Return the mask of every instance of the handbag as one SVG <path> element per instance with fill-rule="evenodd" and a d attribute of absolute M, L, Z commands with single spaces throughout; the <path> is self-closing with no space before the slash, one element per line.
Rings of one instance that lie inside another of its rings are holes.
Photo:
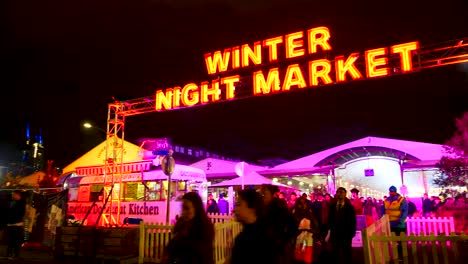
<path fill-rule="evenodd" d="M 312 263 L 313 243 L 313 237 L 312 233 L 305 231 L 303 231 L 298 235 L 296 239 L 296 243 L 294 253 L 294 259 L 298 261 L 301 261 L 305 263 Z"/>

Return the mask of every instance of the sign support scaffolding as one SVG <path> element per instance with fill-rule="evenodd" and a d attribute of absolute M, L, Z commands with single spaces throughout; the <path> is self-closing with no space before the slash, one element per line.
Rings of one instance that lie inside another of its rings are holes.
<path fill-rule="evenodd" d="M 121 114 L 121 110 L 123 109 L 124 102 L 113 102 L 108 105 L 107 131 L 106 142 L 106 148 L 104 178 L 104 199 L 109 201 L 109 205 L 102 214 L 101 226 L 118 226 L 120 223 L 121 195 L 122 191 L 121 189 L 123 166 L 124 142 L 124 135 L 125 115 Z"/>

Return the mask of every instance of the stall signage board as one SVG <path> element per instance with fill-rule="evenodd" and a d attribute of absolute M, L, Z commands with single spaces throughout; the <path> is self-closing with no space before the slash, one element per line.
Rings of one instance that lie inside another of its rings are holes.
<path fill-rule="evenodd" d="M 104 183 L 104 176 L 86 176 L 88 177 L 83 177 L 83 178 L 80 183 L 80 185 L 85 184 L 89 184 Z M 132 173 L 128 174 L 123 174 L 122 177 L 122 182 L 140 182 L 142 178 L 142 177 L 141 173 Z M 114 182 L 116 182 L 120 181 L 120 177 L 121 175 L 116 174 L 114 175 L 106 175 L 106 182 L 112 182 L 112 177 L 114 177 Z"/>

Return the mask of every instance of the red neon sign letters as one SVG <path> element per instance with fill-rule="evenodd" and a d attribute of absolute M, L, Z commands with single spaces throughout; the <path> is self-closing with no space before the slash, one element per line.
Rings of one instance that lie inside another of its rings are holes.
<path fill-rule="evenodd" d="M 309 60 L 307 64 L 301 65 L 296 62 L 291 64 L 284 69 L 275 66 L 268 70 L 253 70 L 252 89 L 253 95 L 264 95 L 286 91 L 361 79 L 388 76 L 390 72 L 389 58 L 398 58 L 398 63 L 390 67 L 398 68 L 400 72 L 409 72 L 413 70 L 412 55 L 419 47 L 418 42 L 410 42 L 392 46 L 368 50 L 363 53 L 352 53 L 347 56 L 342 55 L 334 57 L 334 62 L 326 58 Z M 329 40 L 331 35 L 329 29 L 325 27 L 311 28 L 305 32 L 301 31 L 256 42 L 252 45 L 247 44 L 211 53 L 205 54 L 205 63 L 209 75 L 224 74 L 240 68 L 264 66 L 269 63 L 275 63 L 279 61 L 281 54 L 286 59 L 295 59 L 332 50 Z M 203 82 L 199 85 L 192 83 L 187 84 L 183 87 L 175 87 L 156 91 L 156 110 L 168 110 L 180 107 L 187 107 L 202 104 L 235 99 L 235 86 L 241 80 L 238 74 L 215 79 L 210 82 Z M 356 63 L 364 64 L 360 70 Z"/>

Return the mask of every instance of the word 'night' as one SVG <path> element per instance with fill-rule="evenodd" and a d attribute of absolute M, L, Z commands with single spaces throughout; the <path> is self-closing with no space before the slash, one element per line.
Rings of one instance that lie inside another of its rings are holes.
<path fill-rule="evenodd" d="M 399 66 L 400 72 L 409 72 L 413 70 L 412 55 L 420 46 L 417 41 L 392 46 L 368 50 L 363 53 L 352 53 L 347 56 L 336 56 L 334 60 L 324 59 L 314 59 L 301 66 L 297 63 L 291 63 L 282 73 L 279 67 L 272 67 L 268 71 L 260 70 L 253 70 L 252 81 L 253 95 L 263 95 L 311 87 L 367 78 L 381 77 L 390 75 L 389 56 L 399 56 Z M 267 60 L 262 52 L 268 50 L 268 62 L 273 63 L 279 60 L 280 53 L 286 59 L 290 59 L 332 50 L 329 40 L 331 35 L 329 29 L 325 27 L 318 27 L 302 32 L 297 32 L 256 42 L 252 45 L 246 44 L 221 51 L 205 54 L 205 64 L 210 75 L 220 74 L 246 67 L 254 67 L 258 65 L 265 65 Z M 182 87 L 175 87 L 156 91 L 156 110 L 167 110 L 227 100 L 236 99 L 236 86 L 240 81 L 241 75 L 232 75 L 221 78 L 216 78 L 209 82 L 203 82 L 199 85 L 191 82 Z M 365 73 L 361 72 L 355 64 L 363 63 L 365 67 Z"/>

